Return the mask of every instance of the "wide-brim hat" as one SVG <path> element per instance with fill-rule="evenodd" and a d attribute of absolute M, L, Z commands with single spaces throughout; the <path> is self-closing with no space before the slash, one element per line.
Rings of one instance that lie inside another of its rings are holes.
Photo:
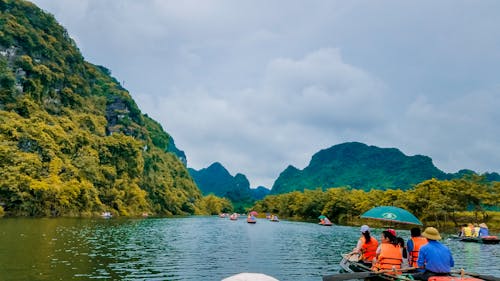
<path fill-rule="evenodd" d="M 442 239 L 440 235 L 438 230 L 436 228 L 432 227 L 427 227 L 423 233 L 422 232 L 422 236 L 428 239 L 433 240 L 440 240 Z"/>
<path fill-rule="evenodd" d="M 481 223 L 480 225 L 479 223 L 479 227 L 484 228 L 488 228 L 486 224 L 485 223 Z"/>

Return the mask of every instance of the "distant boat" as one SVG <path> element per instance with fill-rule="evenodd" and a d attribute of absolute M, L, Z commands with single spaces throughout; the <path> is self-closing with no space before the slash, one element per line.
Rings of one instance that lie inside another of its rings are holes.
<path fill-rule="evenodd" d="M 460 237 L 459 240 L 463 242 L 471 242 L 487 244 L 498 244 L 500 243 L 500 239 L 496 236 L 485 236 L 481 237 Z"/>
<path fill-rule="evenodd" d="M 253 216 L 248 216 L 247 219 L 247 223 L 255 224 L 257 221 L 255 217 Z"/>
<path fill-rule="evenodd" d="M 237 220 L 238 218 L 238 214 L 236 213 L 234 213 L 229 216 L 230 220 Z"/>
<path fill-rule="evenodd" d="M 111 218 L 112 216 L 113 215 L 109 212 L 103 212 L 101 215 L 101 217 L 106 218 Z"/>
<path fill-rule="evenodd" d="M 274 215 L 272 215 L 270 219 L 270 221 L 277 222 L 279 222 L 279 220 L 278 216 Z"/>

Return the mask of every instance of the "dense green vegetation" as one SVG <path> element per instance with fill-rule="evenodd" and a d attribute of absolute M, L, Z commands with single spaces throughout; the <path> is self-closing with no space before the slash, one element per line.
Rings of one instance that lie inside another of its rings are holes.
<path fill-rule="evenodd" d="M 412 156 L 407 156 L 397 149 L 393 148 L 381 148 L 356 142 L 349 142 L 336 145 L 314 154 L 308 166 L 302 170 L 290 166 L 282 172 L 272 187 L 271 194 L 280 194 L 295 191 L 300 191 L 317 187 L 324 188 L 335 186 L 349 186 L 355 189 L 361 189 L 367 191 L 373 189 L 401 189 L 406 190 L 423 181 L 434 178 L 442 180 L 460 178 L 466 175 L 474 175 L 474 171 L 462 170 L 455 174 L 447 174 L 435 167 L 429 157 L 420 155 Z M 487 173 L 483 175 L 490 181 L 500 181 L 500 176 L 496 173 Z"/>
<path fill-rule="evenodd" d="M 376 206 L 390 205 L 400 207 L 410 211 L 415 215 L 425 224 L 432 224 L 440 226 L 452 224 L 456 226 L 463 223 L 474 222 L 495 222 L 492 214 L 498 215 L 498 212 L 488 212 L 489 208 L 498 210 L 500 206 L 500 182 L 487 182 L 483 176 L 469 175 L 459 179 L 447 180 L 430 179 L 420 183 L 407 191 L 399 190 L 379 190 L 373 189 L 369 191 L 352 189 L 348 187 L 330 188 L 324 191 L 322 189 L 298 191 L 277 195 L 270 195 L 255 204 L 254 209 L 260 212 L 267 212 L 277 214 L 281 217 L 315 221 L 320 214 L 325 215 L 335 222 L 341 224 L 359 224 L 359 215 Z M 499 229 L 500 225 L 493 226 Z"/>
<path fill-rule="evenodd" d="M 133 216 L 146 212 L 161 215 L 178 215 L 208 213 L 202 206 L 209 206 L 213 202 L 226 203 L 224 199 L 214 198 L 204 199 L 186 169 L 184 153 L 175 147 L 173 139 L 163 130 L 159 124 L 140 111 L 128 92 L 114 79 L 106 68 L 86 62 L 74 42 L 52 16 L 27 1 L 0 0 L 0 215 L 45 216 L 88 216 L 109 210 L 115 215 Z"/>

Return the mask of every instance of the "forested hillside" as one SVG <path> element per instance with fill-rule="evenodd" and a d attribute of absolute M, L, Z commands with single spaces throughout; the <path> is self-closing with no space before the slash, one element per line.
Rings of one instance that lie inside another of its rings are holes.
<path fill-rule="evenodd" d="M 106 68 L 86 62 L 77 47 L 64 28 L 57 23 L 53 16 L 44 12 L 31 3 L 23 1 L 0 0 L 0 210 L 9 215 L 39 216 L 90 215 L 109 210 L 116 215 L 134 215 L 146 212 L 165 215 L 195 213 L 202 195 L 187 171 L 184 153 L 175 147 L 173 139 L 163 130 L 159 124 L 141 112 L 127 90 L 121 86 Z"/>
<path fill-rule="evenodd" d="M 308 166 L 302 170 L 296 168 L 292 166 L 287 167 L 279 176 L 272 187 L 271 194 L 279 194 L 307 189 L 325 188 L 347 186 L 357 189 L 367 190 L 376 189 L 384 190 L 389 189 L 401 189 L 406 190 L 421 182 L 434 178 L 443 180 L 460 178 L 466 175 L 477 174 L 470 170 L 462 170 L 457 173 L 448 174 L 435 167 L 431 158 L 423 155 L 407 156 L 395 148 L 381 148 L 357 142 L 350 142 L 336 145 L 314 154 Z M 497 173 L 485 173 L 485 178 L 490 181 L 499 181 L 500 177 Z"/>

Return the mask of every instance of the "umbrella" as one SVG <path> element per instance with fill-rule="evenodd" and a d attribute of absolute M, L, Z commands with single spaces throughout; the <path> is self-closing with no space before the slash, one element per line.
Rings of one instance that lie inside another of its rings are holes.
<path fill-rule="evenodd" d="M 248 214 L 255 216 L 259 215 L 258 214 L 256 211 L 252 211 Z"/>
<path fill-rule="evenodd" d="M 327 217 L 323 215 L 321 215 L 317 218 L 320 219 L 324 219 Z"/>
<path fill-rule="evenodd" d="M 386 221 L 397 223 L 411 224 L 418 225 L 423 225 L 418 218 L 409 212 L 401 208 L 390 206 L 380 206 L 371 209 L 364 213 L 359 217 L 363 218 L 367 218 Z"/>

